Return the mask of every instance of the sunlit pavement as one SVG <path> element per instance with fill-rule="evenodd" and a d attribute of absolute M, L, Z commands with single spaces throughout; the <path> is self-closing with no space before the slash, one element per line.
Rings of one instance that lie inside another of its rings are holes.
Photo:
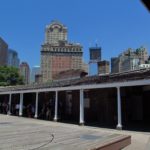
<path fill-rule="evenodd" d="M 150 133 L 148 132 L 138 132 L 122 131 L 92 127 L 74 125 L 70 124 L 61 123 L 46 121 L 39 120 L 13 116 L 1 115 L 0 113 L 0 150 L 28 150 L 41 149 L 46 150 L 50 149 L 59 150 L 64 149 L 68 150 L 72 149 L 86 149 L 95 145 L 105 140 L 106 141 L 116 137 L 123 134 L 124 135 L 131 135 L 132 137 L 132 144 L 123 149 L 126 150 L 149 150 L 150 148 Z M 63 149 L 62 147 L 63 144 Z"/>

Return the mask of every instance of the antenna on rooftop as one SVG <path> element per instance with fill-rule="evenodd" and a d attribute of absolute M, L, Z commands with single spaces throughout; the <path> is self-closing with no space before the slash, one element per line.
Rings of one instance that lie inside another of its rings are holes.
<path fill-rule="evenodd" d="M 98 47 L 98 40 L 96 38 L 95 43 L 96 47 Z"/>

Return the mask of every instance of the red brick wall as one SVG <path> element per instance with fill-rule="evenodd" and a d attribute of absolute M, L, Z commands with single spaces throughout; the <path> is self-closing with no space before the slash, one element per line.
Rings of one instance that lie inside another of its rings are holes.
<path fill-rule="evenodd" d="M 72 64 L 72 60 L 71 56 L 53 56 L 52 59 L 52 77 L 53 77 L 57 74 L 62 71 L 71 69 Z"/>

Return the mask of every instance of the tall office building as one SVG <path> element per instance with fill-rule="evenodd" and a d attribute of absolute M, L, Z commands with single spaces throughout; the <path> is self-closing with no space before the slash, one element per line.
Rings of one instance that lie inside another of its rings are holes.
<path fill-rule="evenodd" d="M 140 63 L 140 64 L 144 64 L 149 58 L 148 51 L 145 47 L 141 46 L 140 48 L 137 48 L 135 52 L 139 59 Z"/>
<path fill-rule="evenodd" d="M 18 53 L 14 50 L 10 49 L 8 49 L 8 55 L 7 64 L 8 66 L 12 66 L 18 68 L 19 68 L 19 63 L 20 61 L 18 57 Z"/>
<path fill-rule="evenodd" d="M 96 44 L 96 47 L 91 47 L 89 48 L 90 54 L 90 61 L 92 62 L 96 62 L 101 60 L 101 47 L 98 47 Z"/>
<path fill-rule="evenodd" d="M 41 70 L 40 66 L 33 66 L 32 70 L 31 71 L 31 79 L 30 80 L 33 84 L 35 82 L 35 78 L 36 76 L 41 74 Z"/>
<path fill-rule="evenodd" d="M 27 62 L 22 62 L 19 67 L 20 75 L 22 75 L 24 79 L 24 83 L 27 84 L 29 84 L 30 80 L 30 68 Z"/>
<path fill-rule="evenodd" d="M 98 62 L 101 61 L 101 47 L 98 47 L 96 44 L 96 47 L 90 47 L 89 50 L 90 55 L 89 68 L 89 75 L 94 75 L 98 74 Z"/>
<path fill-rule="evenodd" d="M 67 27 L 57 21 L 53 21 L 50 25 L 46 26 L 45 35 L 45 41 L 41 49 L 41 67 L 42 81 L 45 82 L 49 80 L 53 80 L 55 76 L 61 72 L 62 71 L 64 71 L 72 69 L 81 69 L 82 67 L 82 57 L 83 53 L 82 50 L 82 46 L 78 43 L 69 43 L 67 37 L 67 32 L 68 34 Z"/>
<path fill-rule="evenodd" d="M 98 74 L 100 75 L 105 74 L 109 74 L 110 73 L 109 62 L 110 61 L 102 60 L 104 61 L 99 61 L 98 64 Z"/>
<path fill-rule="evenodd" d="M 111 72 L 114 73 L 128 71 L 139 69 L 139 65 L 141 64 L 145 64 L 148 60 L 149 55 L 148 54 L 147 49 L 143 47 L 141 47 L 139 48 L 135 50 L 134 50 L 130 48 L 125 51 L 122 53 L 117 57 L 115 57 L 111 58 Z"/>
<path fill-rule="evenodd" d="M 0 66 L 2 66 L 7 65 L 8 51 L 8 46 L 6 42 L 0 37 Z"/>

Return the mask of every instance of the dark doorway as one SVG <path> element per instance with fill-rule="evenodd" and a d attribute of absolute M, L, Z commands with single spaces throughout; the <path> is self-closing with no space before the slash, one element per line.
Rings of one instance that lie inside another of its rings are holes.
<path fill-rule="evenodd" d="M 149 100 L 150 95 L 150 91 L 149 90 L 145 90 L 145 87 L 143 86 L 138 86 L 134 87 L 129 87 L 121 88 L 121 92 L 122 110 L 122 119 L 123 129 L 127 130 L 144 131 L 150 131 L 150 110 L 149 108 L 150 104 Z"/>
<path fill-rule="evenodd" d="M 9 102 L 9 95 L 1 95 L 0 98 L 0 113 L 5 114 L 7 114 L 9 106 L 8 104 Z"/>
<path fill-rule="evenodd" d="M 33 118 L 35 113 L 35 107 L 36 93 L 24 93 L 23 96 L 23 116 L 31 118 Z"/>
<path fill-rule="evenodd" d="M 85 99 L 84 100 L 85 105 L 84 111 L 85 109 L 85 124 L 94 126 L 107 127 L 112 128 L 116 128 L 117 120 L 117 91 L 115 88 L 111 88 L 109 89 L 97 89 L 85 91 L 84 94 Z"/>
<path fill-rule="evenodd" d="M 59 121 L 67 123 L 70 123 L 79 124 L 79 91 L 73 90 L 75 91 L 63 91 L 59 92 L 58 97 L 58 117 Z"/>
<path fill-rule="evenodd" d="M 14 115 L 19 116 L 19 112 L 20 98 L 20 94 L 12 94 L 12 95 L 11 99 L 12 97 L 11 104 L 11 115 Z"/>
<path fill-rule="evenodd" d="M 52 120 L 54 119 L 55 103 L 55 92 L 43 92 L 39 93 L 38 109 L 38 118 L 41 119 L 48 120 Z"/>

